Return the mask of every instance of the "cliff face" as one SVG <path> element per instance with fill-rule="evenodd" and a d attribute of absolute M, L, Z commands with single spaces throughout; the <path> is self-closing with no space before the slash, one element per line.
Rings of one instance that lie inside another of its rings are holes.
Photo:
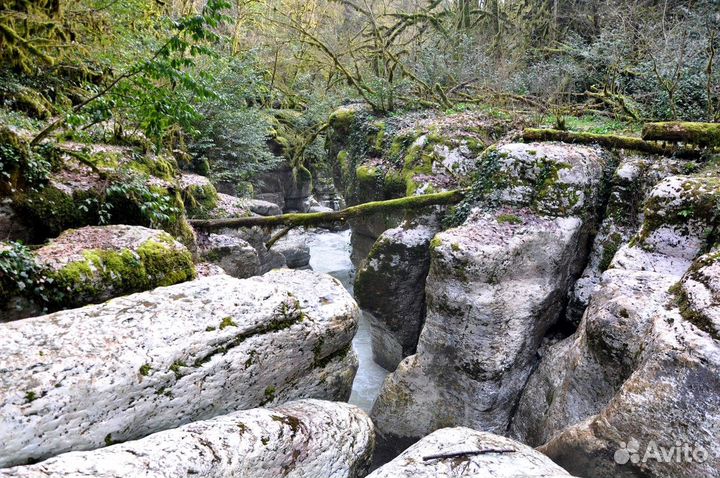
<path fill-rule="evenodd" d="M 548 142 L 526 143 L 502 142 L 479 155 L 471 167 L 457 175 L 456 184 L 471 185 L 470 200 L 449 211 L 440 211 L 441 232 L 427 232 L 427 222 L 409 221 L 380 235 L 356 279 L 359 302 L 374 312 L 374 350 L 394 368 L 400 356 L 405 357 L 385 382 L 371 414 L 381 439 L 398 449 L 446 426 L 464 426 L 510 436 L 541 450 L 574 474 L 594 476 L 704 476 L 717 467 L 716 438 L 720 405 L 716 377 L 720 348 L 717 332 L 715 272 L 720 185 L 715 164 L 597 147 Z M 686 462 L 618 463 L 613 454 L 632 438 L 643 450 L 659 437 L 691 445 L 707 453 L 702 461 Z M 428 270 L 424 275 L 417 242 L 406 238 L 427 236 Z M 398 311 L 409 296 L 421 310 L 406 317 Z M 437 165 L 447 158 L 436 148 L 429 157 L 429 164 Z M 410 282 L 424 284 L 424 292 L 409 291 Z M 417 341 L 408 340 L 408 328 L 419 331 Z M 436 167 L 432 181 L 441 176 Z"/>

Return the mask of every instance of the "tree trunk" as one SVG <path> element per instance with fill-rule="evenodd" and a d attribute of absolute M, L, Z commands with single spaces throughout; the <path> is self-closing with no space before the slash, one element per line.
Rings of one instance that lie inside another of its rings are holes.
<path fill-rule="evenodd" d="M 290 227 L 309 226 L 314 226 L 338 222 L 343 222 L 349 219 L 385 211 L 391 211 L 401 209 L 416 209 L 434 205 L 454 204 L 462 200 L 465 194 L 465 190 L 455 190 L 439 193 L 406 197 L 382 201 L 370 202 L 349 207 L 339 211 L 311 213 L 293 213 L 275 216 L 257 217 L 244 217 L 220 219 L 197 219 L 189 221 L 192 226 L 205 230 L 233 227 L 278 226 L 282 225 Z"/>

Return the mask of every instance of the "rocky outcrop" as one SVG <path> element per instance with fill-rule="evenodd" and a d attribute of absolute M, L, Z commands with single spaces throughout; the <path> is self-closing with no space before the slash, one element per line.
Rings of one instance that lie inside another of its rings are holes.
<path fill-rule="evenodd" d="M 114 225 L 110 226 L 91 226 L 67 231 L 34 252 L 33 285 L 22 290 L 8 291 L 7 301 L 14 295 L 20 295 L 37 305 L 33 307 L 26 306 L 20 309 L 5 307 L 3 319 L 10 320 L 28 316 L 44 308 L 54 310 L 97 303 L 122 295 L 186 281 L 196 277 L 191 255 L 187 249 L 165 232 L 140 226 Z"/>
<path fill-rule="evenodd" d="M 214 264 L 222 268 L 228 275 L 238 278 L 247 278 L 260 274 L 261 266 L 257 251 L 252 245 L 236 236 L 216 234 L 205 234 L 198 235 L 198 254 L 201 260 Z"/>
<path fill-rule="evenodd" d="M 208 477 L 246 476 L 256 478 L 273 478 L 280 476 L 303 478 L 331 477 L 336 478 L 361 478 L 369 466 L 374 443 L 372 422 L 361 410 L 351 405 L 313 400 L 302 400 L 271 409 L 261 408 L 238 412 L 192 423 L 176 429 L 159 432 L 142 439 L 111 446 L 97 450 L 62 454 L 35 465 L 23 466 L 0 470 L 0 477 L 39 477 L 90 476 L 108 478 L 139 476 L 181 476 L 196 475 Z"/>
<path fill-rule="evenodd" d="M 369 313 L 372 335 L 373 360 L 388 370 L 394 370 L 403 358 L 415 353 L 420 332 L 425 319 L 425 281 L 430 265 L 430 242 L 440 227 L 436 224 L 419 224 L 409 223 L 399 227 L 385 231 L 375 243 L 366 260 L 357 272 L 354 289 L 354 293 L 360 307 Z"/>
<path fill-rule="evenodd" d="M 464 175 L 474 168 L 481 151 L 501 136 L 508 126 L 506 121 L 490 118 L 478 112 L 447 116 L 411 113 L 390 118 L 377 118 L 357 104 L 338 108 L 330 117 L 327 138 L 328 163 L 332 166 L 336 189 L 342 192 L 349 205 L 373 201 L 448 190 L 466 185 L 471 179 Z M 353 261 L 356 266 L 366 257 L 375 241 L 385 230 L 398 227 L 405 218 L 403 213 L 384 212 L 349 221 L 352 231 Z"/>
<path fill-rule="evenodd" d="M 59 234 L 66 229 L 99 224 L 127 224 L 161 228 L 192 249 L 194 241 L 193 232 L 187 221 L 180 191 L 179 172 L 175 158 L 165 154 L 142 154 L 130 147 L 112 145 L 63 142 L 45 146 L 41 157 L 33 157 L 34 166 L 27 166 L 38 173 L 45 169 L 48 176 L 23 185 L 18 184 L 8 196 L 12 198 L 12 208 L 28 229 L 33 243 L 40 243 Z M 6 195 L 0 187 L 0 196 Z"/>
<path fill-rule="evenodd" d="M 337 279 L 311 272 L 285 270 L 243 280 L 220 275 L 116 299 L 106 303 L 0 325 L 4 351 L 0 358 L 0 442 L 3 446 L 0 467 L 22 464 L 67 451 L 94 449 L 110 442 L 136 439 L 161 430 L 239 410 L 301 398 L 347 400 L 358 363 L 350 343 L 356 331 L 359 309 Z"/>
<path fill-rule="evenodd" d="M 461 425 L 501 434 L 506 434 L 520 394 L 538 359 L 537 354 L 545 334 L 558 320 L 563 310 L 568 289 L 583 268 L 589 235 L 596 220 L 605 159 L 598 149 L 559 144 L 508 144 L 489 152 L 483 159 L 487 174 L 483 179 L 489 186 L 485 200 L 491 205 L 504 204 L 512 206 L 476 208 L 462 226 L 442 232 L 431 241 L 431 262 L 426 284 L 427 317 L 419 339 L 416 354 L 405 359 L 385 382 L 372 411 L 373 419 L 381 436 L 392 444 L 412 442 L 442 426 Z"/>
<path fill-rule="evenodd" d="M 392 461 L 370 474 L 367 478 L 397 478 L 474 477 L 512 478 L 535 477 L 568 477 L 568 473 L 545 456 L 529 447 L 513 440 L 499 436 L 462 427 L 438 429 L 414 445 Z"/>
<path fill-rule="evenodd" d="M 302 168 L 295 175 L 292 169 L 285 161 L 276 168 L 261 175 L 256 179 L 255 194 L 258 199 L 274 203 L 283 211 L 290 211 L 307 212 L 307 202 L 311 195 L 312 191 L 312 177 L 308 169 Z"/>
<path fill-rule="evenodd" d="M 720 380 L 720 347 L 713 323 L 715 252 L 697 257 L 708 245 L 707 231 L 718 227 L 718 218 L 712 204 L 717 204 L 720 185 L 715 177 L 702 175 L 694 177 L 670 177 L 660 182 L 651 193 L 645 209 L 645 219 L 639 233 L 616 253 L 589 305 L 577 333 L 551 348 L 525 389 L 513 422 L 513 435 L 532 445 L 542 445 L 541 450 L 570 471 L 590 477 L 641 477 L 650 476 L 673 477 L 712 476 L 720 465 L 716 431 L 720 428 Z"/>
<path fill-rule="evenodd" d="M 427 316 L 419 341 L 416 354 L 405 359 L 386 381 L 371 414 L 378 429 L 385 437 L 395 436 L 412 441 L 448 424 L 466 426 L 502 434 L 506 431 L 519 394 L 536 361 L 536 352 L 545 333 L 558 318 L 577 257 L 582 223 L 578 218 L 541 218 L 516 209 L 520 223 L 502 222 L 502 215 L 478 212 L 468 220 L 465 226 L 438 234 L 433 240 L 431 265 L 426 287 L 427 301 Z"/>
<path fill-rule="evenodd" d="M 273 245 L 271 249 L 283 255 L 286 264 L 288 268 L 297 269 L 308 269 L 311 256 L 309 247 L 307 243 L 307 239 L 301 233 L 295 234 L 291 232 Z"/>
<path fill-rule="evenodd" d="M 602 222 L 594 239 L 586 268 L 571 290 L 565 318 L 570 326 L 577 328 L 583 313 L 587 307 L 591 296 L 599 286 L 602 273 L 607 270 L 616 252 L 624 245 L 628 243 L 642 223 L 643 209 L 645 201 L 655 185 L 663 179 L 673 174 L 678 174 L 693 164 L 672 159 L 659 160 L 655 157 L 635 154 L 620 153 L 620 162 L 610 181 L 608 200 Z"/>

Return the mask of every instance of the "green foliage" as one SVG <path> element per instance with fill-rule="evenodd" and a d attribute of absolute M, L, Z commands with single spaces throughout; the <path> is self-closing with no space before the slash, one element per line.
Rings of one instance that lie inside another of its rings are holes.
<path fill-rule="evenodd" d="M 0 59 L 5 64 L 6 62 L 26 73 L 34 72 L 34 63 L 41 62 L 52 65 L 55 61 L 55 55 L 62 49 L 61 44 L 72 42 L 72 31 L 64 20 L 62 13 L 60 0 L 4 0 L 0 14 L 0 43 L 3 47 L 0 51 Z"/>
<path fill-rule="evenodd" d="M 9 297 L 13 295 L 20 295 L 33 294 L 37 278 L 41 272 L 41 268 L 37 265 L 31 252 L 26 246 L 16 242 L 12 242 L 8 244 L 0 244 L 0 297 Z"/>
<path fill-rule="evenodd" d="M 11 192 L 21 185 L 31 189 L 44 184 L 47 180 L 51 170 L 51 163 L 45 159 L 48 154 L 47 148 L 40 148 L 35 151 L 31 150 L 25 142 L 14 132 L 0 123 L 0 192 Z"/>

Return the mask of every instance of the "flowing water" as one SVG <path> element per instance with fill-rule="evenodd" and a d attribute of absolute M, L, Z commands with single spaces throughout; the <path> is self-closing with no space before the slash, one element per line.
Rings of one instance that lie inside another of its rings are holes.
<path fill-rule="evenodd" d="M 350 240 L 350 230 L 336 232 L 320 231 L 307 234 L 311 257 L 310 264 L 313 270 L 335 276 L 352 294 L 353 288 L 354 268 L 350 258 L 351 251 Z M 359 328 L 353 342 L 353 346 L 359 357 L 359 368 L 354 382 L 351 396 L 349 402 L 369 412 L 388 371 L 375 363 L 372 357 L 370 327 L 364 312 L 359 323 Z"/>

